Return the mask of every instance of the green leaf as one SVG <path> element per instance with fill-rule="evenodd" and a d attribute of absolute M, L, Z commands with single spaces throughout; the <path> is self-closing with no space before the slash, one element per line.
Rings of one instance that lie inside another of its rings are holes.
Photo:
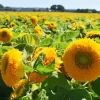
<path fill-rule="evenodd" d="M 25 49 L 27 52 L 32 53 L 34 49 L 33 46 L 29 45 L 25 43 L 21 43 L 13 47 L 19 49 L 21 51 L 23 51 Z"/>
<path fill-rule="evenodd" d="M 43 39 L 40 43 L 40 46 L 49 46 L 53 43 L 53 39 L 51 38 L 47 38 Z"/>
<path fill-rule="evenodd" d="M 92 90 L 99 96 L 100 96 L 100 78 L 98 78 L 98 79 L 92 82 L 91 83 Z"/>
<path fill-rule="evenodd" d="M 47 91 L 47 95 L 49 98 L 49 100 L 65 100 L 63 98 L 65 97 L 69 90 L 61 86 L 53 86 L 55 87 L 51 87 L 53 88 Z"/>
<path fill-rule="evenodd" d="M 65 88 L 69 90 L 70 88 L 70 86 L 64 75 L 60 74 L 62 73 L 53 72 L 51 76 L 50 76 L 46 79 L 45 80 L 42 84 L 41 88 L 42 87 L 44 89 L 52 89 L 52 87 L 56 86 L 60 86 Z"/>
<path fill-rule="evenodd" d="M 72 89 L 74 90 L 70 90 L 67 94 L 62 100 L 92 100 L 92 99 L 89 93 L 84 89 Z"/>
<path fill-rule="evenodd" d="M 21 37 L 17 37 L 19 38 L 15 41 L 18 43 L 25 43 L 32 46 L 40 44 L 39 43 L 39 39 L 37 35 L 33 34 L 27 34 Z"/>
<path fill-rule="evenodd" d="M 35 70 L 31 67 L 26 65 L 24 65 L 24 71 L 27 72 L 33 72 Z"/>
<path fill-rule="evenodd" d="M 69 32 L 64 33 L 61 37 L 61 41 L 64 42 L 77 37 L 79 36 L 79 32 L 77 31 L 73 31 L 75 32 L 71 31 Z"/>

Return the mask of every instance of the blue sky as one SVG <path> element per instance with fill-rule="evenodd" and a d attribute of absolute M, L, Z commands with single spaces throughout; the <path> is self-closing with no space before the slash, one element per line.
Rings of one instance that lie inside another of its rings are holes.
<path fill-rule="evenodd" d="M 84 9 L 82 8 L 87 9 L 85 8 L 100 10 L 100 0 L 0 0 L 0 4 L 2 4 L 4 6 L 19 7 L 46 7 L 50 8 L 52 6 L 50 5 L 57 4 L 55 5 L 61 4 L 62 5 L 67 9 L 75 9 L 79 8 Z"/>

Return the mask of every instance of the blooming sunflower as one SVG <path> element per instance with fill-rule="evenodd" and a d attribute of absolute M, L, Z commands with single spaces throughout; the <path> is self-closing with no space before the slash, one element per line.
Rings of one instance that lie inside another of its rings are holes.
<path fill-rule="evenodd" d="M 41 27 L 40 26 L 36 26 L 34 29 L 34 32 L 38 33 L 41 37 L 42 35 L 43 37 L 44 33 Z"/>
<path fill-rule="evenodd" d="M 15 27 L 17 25 L 13 22 L 11 22 L 10 25 L 10 27 Z"/>
<path fill-rule="evenodd" d="M 38 20 L 37 16 L 32 16 L 31 18 L 32 24 L 37 24 Z"/>
<path fill-rule="evenodd" d="M 55 70 L 58 71 L 59 71 L 61 61 L 59 57 L 57 56 L 55 48 L 47 47 L 43 47 L 45 48 L 37 48 L 34 54 L 33 59 L 34 60 L 38 58 L 41 53 L 45 54 L 45 56 L 43 62 L 44 65 L 47 66 L 51 63 L 52 63 L 52 62 L 55 58 Z"/>
<path fill-rule="evenodd" d="M 8 42 L 12 39 L 12 35 L 13 35 L 11 31 L 9 30 L 11 29 L 5 28 L 1 29 L 0 30 L 0 41 L 4 42 Z"/>
<path fill-rule="evenodd" d="M 16 49 L 11 49 L 13 50 L 9 50 L 7 53 L 6 51 L 2 57 L 1 62 L 1 73 L 3 80 L 4 81 L 6 85 L 10 87 L 15 85 L 20 79 L 21 78 L 24 76 L 24 69 L 22 63 L 22 53 Z"/>
<path fill-rule="evenodd" d="M 37 59 L 42 52 L 43 54 L 44 52 L 45 56 L 42 63 L 46 66 L 47 66 L 51 63 L 52 63 L 55 58 L 55 71 L 56 71 L 60 72 L 59 68 L 60 70 L 60 65 L 61 61 L 59 57 L 58 59 L 55 49 L 55 48 L 46 47 L 44 48 L 37 48 L 35 52 L 34 51 L 34 55 L 33 60 Z M 30 73 L 30 81 L 35 83 L 39 83 L 44 81 L 48 76 L 44 76 L 39 74 L 35 72 L 31 72 L 33 73 Z"/>
<path fill-rule="evenodd" d="M 63 55 L 63 58 L 62 58 L 64 66 L 65 71 L 70 77 L 75 79 L 76 80 L 84 82 L 87 81 L 92 81 L 96 79 L 97 79 L 97 78 L 100 74 L 100 45 L 91 39 L 86 39 L 88 38 L 84 39 L 77 40 L 73 42 L 68 46 Z"/>
<path fill-rule="evenodd" d="M 100 37 L 100 31 L 99 31 L 93 30 L 95 31 L 89 31 L 86 35 L 85 37 L 87 38 Z"/>
<path fill-rule="evenodd" d="M 28 80 L 26 79 L 22 79 L 13 86 L 14 90 L 11 95 L 12 100 L 13 99 L 16 99 L 23 95 L 23 94 L 25 90 L 25 85 L 27 84 Z"/>
<path fill-rule="evenodd" d="M 48 26 L 50 30 L 51 29 L 52 29 L 56 28 L 57 24 L 56 26 L 56 22 L 49 22 Z"/>

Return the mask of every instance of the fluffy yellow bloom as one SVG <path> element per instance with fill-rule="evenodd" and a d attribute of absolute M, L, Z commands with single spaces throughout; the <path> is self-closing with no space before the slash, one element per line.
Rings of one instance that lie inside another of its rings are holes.
<path fill-rule="evenodd" d="M 41 37 L 42 35 L 43 37 L 44 33 L 41 27 L 40 26 L 36 26 L 34 29 L 34 32 L 38 33 Z"/>
<path fill-rule="evenodd" d="M 58 71 L 59 71 L 61 61 L 59 57 L 58 59 L 58 56 L 57 56 L 55 48 L 47 47 L 43 48 L 42 50 L 42 48 L 38 49 L 40 48 L 37 48 L 34 54 L 33 60 L 34 58 L 34 60 L 38 58 L 41 53 L 45 54 L 45 56 L 43 62 L 44 65 L 47 66 L 51 63 L 52 63 L 53 60 L 55 60 L 55 70 Z"/>
<path fill-rule="evenodd" d="M 13 35 L 11 31 L 9 30 L 11 29 L 5 28 L 1 29 L 0 30 L 0 41 L 5 42 L 9 42 L 12 38 Z"/>
<path fill-rule="evenodd" d="M 12 99 L 16 99 L 23 95 L 25 88 L 26 83 L 27 85 L 28 80 L 26 79 L 21 79 L 20 81 L 15 84 L 13 88 L 14 88 L 14 92 L 12 92 L 11 97 Z"/>
<path fill-rule="evenodd" d="M 89 39 L 85 38 L 87 39 L 83 39 L 77 40 L 75 41 L 70 44 L 69 45 L 65 51 L 63 55 L 63 58 L 62 58 L 64 66 L 65 71 L 70 77 L 75 79 L 76 80 L 84 82 L 87 81 L 91 81 L 96 80 L 99 75 L 100 77 L 100 45 L 91 39 Z"/>
<path fill-rule="evenodd" d="M 8 51 L 9 52 L 4 53 L 3 57 L 2 55 L 1 64 L 1 73 L 3 80 L 4 81 L 6 85 L 10 87 L 15 85 L 20 79 L 21 78 L 24 76 L 24 69 L 22 63 L 22 54 L 19 50 L 15 49 L 12 49 Z"/>
<path fill-rule="evenodd" d="M 57 25 L 56 22 L 49 22 L 48 27 L 50 28 L 48 29 L 52 29 L 56 28 Z"/>
<path fill-rule="evenodd" d="M 31 18 L 32 24 L 37 24 L 38 20 L 37 16 L 32 16 Z"/>
<path fill-rule="evenodd" d="M 100 36 L 100 31 L 93 30 L 95 31 L 89 31 L 86 35 L 85 37 L 87 38 L 91 38 Z"/>

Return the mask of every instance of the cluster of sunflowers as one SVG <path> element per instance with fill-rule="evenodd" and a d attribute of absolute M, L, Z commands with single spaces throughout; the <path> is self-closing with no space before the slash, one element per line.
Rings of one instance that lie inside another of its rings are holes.
<path fill-rule="evenodd" d="M 60 19 L 61 15 L 53 17 L 45 17 L 37 15 L 38 16 L 29 15 L 23 16 L 19 15 L 17 16 L 9 16 L 1 18 L 0 23 L 0 64 L 1 62 L 0 69 L 0 89 L 1 87 L 0 94 L 0 99 L 13 100 L 100 100 L 100 93 L 99 88 L 100 78 L 100 30 L 99 32 L 100 26 L 100 20 L 97 16 L 88 15 L 88 18 L 84 16 L 72 18 L 65 16 L 67 17 Z M 6 91 L 10 91 L 7 94 Z"/>

